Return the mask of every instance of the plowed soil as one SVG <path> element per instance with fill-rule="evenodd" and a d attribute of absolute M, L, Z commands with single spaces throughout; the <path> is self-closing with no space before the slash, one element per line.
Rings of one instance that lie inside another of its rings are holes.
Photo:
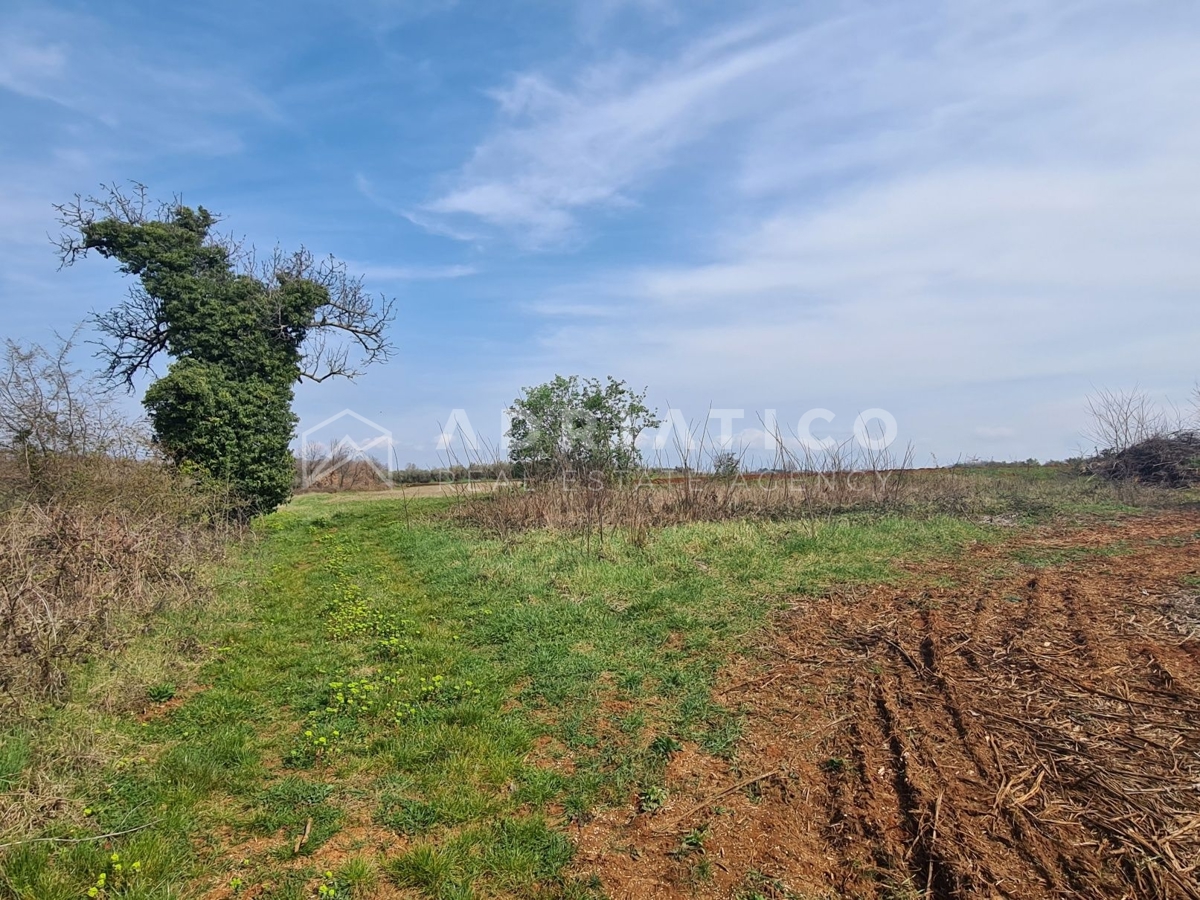
<path fill-rule="evenodd" d="M 655 814 L 639 814 L 633 806 L 605 814 L 578 830 L 578 868 L 597 873 L 612 898 L 753 897 L 1139 897 L 1200 898 L 1200 515 L 1189 513 L 1127 520 L 1119 525 L 1016 537 L 1005 545 L 974 548 L 965 558 L 917 570 L 904 588 L 886 587 L 802 600 L 780 619 L 763 653 L 729 673 L 718 691 L 722 702 L 747 714 L 743 740 L 732 765 L 685 747 L 668 766 L 669 803 Z"/>

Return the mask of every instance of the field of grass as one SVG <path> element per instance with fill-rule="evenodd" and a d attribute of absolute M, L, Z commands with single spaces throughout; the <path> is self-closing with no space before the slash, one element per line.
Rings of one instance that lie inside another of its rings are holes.
<path fill-rule="evenodd" d="M 503 542 L 446 519 L 443 499 L 397 502 L 308 496 L 260 522 L 256 536 L 220 574 L 214 598 L 203 606 L 166 613 L 125 654 L 94 659 L 68 703 L 5 731 L 0 748 L 0 778 L 25 821 L 6 822 L 0 896 L 19 898 L 246 896 L 598 897 L 598 884 L 572 874 L 570 828 L 607 806 L 637 801 L 646 810 L 664 802 L 663 771 L 669 755 L 687 743 L 715 756 L 736 757 L 740 715 L 713 701 L 714 676 L 735 656 L 752 653 L 772 611 L 836 585 L 903 580 L 900 563 L 953 556 L 973 542 L 1001 539 L 1005 531 L 950 518 L 849 517 L 814 526 L 736 521 L 682 525 L 657 531 L 637 546 L 612 538 L 599 553 L 566 535 L 534 530 Z"/>

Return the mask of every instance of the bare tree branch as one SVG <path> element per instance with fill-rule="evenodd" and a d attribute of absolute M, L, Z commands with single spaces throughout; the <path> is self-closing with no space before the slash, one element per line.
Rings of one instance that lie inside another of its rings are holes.
<path fill-rule="evenodd" d="M 1130 390 L 1099 389 L 1094 396 L 1087 397 L 1087 407 L 1092 423 L 1085 429 L 1084 436 L 1093 442 L 1098 449 L 1120 452 L 1148 438 L 1162 436 L 1173 430 L 1169 416 L 1136 386 Z"/>
<path fill-rule="evenodd" d="M 371 364 L 388 360 L 395 349 L 386 335 L 388 325 L 394 318 L 394 302 L 381 295 L 376 297 L 366 291 L 362 277 L 349 274 L 345 263 L 332 256 L 317 259 L 306 247 L 287 255 L 277 247 L 271 255 L 257 264 L 255 275 L 275 292 L 291 281 L 303 279 L 320 286 L 326 293 L 328 299 L 316 311 L 302 347 L 301 379 L 318 383 L 333 377 L 356 378 Z M 256 266 L 252 256 L 249 265 Z"/>
<path fill-rule="evenodd" d="M 162 315 L 161 304 L 139 285 L 130 287 L 128 298 L 119 305 L 104 313 L 93 313 L 92 322 L 96 328 L 111 339 L 113 343 L 103 344 L 101 356 L 106 358 L 105 374 L 111 379 L 124 384 L 126 388 L 132 390 L 135 378 L 141 371 L 152 372 L 153 359 L 168 350 L 168 329 Z"/>
<path fill-rule="evenodd" d="M 331 256 L 318 259 L 306 247 L 290 254 L 277 247 L 261 258 L 253 246 L 231 235 L 212 232 L 205 235 L 204 246 L 219 249 L 230 278 L 253 278 L 266 293 L 266 327 L 278 327 L 285 342 L 300 345 L 299 379 L 320 382 L 336 377 L 356 378 L 374 363 L 388 360 L 395 349 L 385 334 L 395 315 L 394 300 L 366 292 L 362 277 L 349 275 L 346 264 Z M 128 298 L 110 311 L 93 314 L 93 323 L 110 341 L 103 343 L 107 377 L 132 389 L 137 374 L 152 371 L 153 360 L 161 353 L 171 353 L 169 329 L 162 300 L 150 295 L 141 285 L 132 288 Z M 88 231 L 96 224 L 107 221 L 130 225 L 173 221 L 184 208 L 181 195 L 157 206 L 153 204 L 144 185 L 134 182 L 127 189 L 115 184 L 102 186 L 100 196 L 75 196 L 71 202 L 55 206 L 63 232 L 53 241 L 62 267 L 70 266 L 89 252 Z M 285 292 L 299 281 L 311 282 L 323 292 L 324 301 L 317 307 L 310 322 L 301 327 L 285 317 Z"/>
<path fill-rule="evenodd" d="M 68 267 L 87 255 L 88 249 L 84 237 L 86 228 L 98 220 L 112 219 L 127 224 L 143 224 L 151 220 L 165 221 L 171 205 L 161 204 L 157 210 L 150 211 L 151 203 L 146 185 L 131 181 L 128 191 L 115 183 L 109 185 L 101 184 L 101 196 L 75 194 L 73 199 L 67 203 L 54 205 L 62 231 L 57 238 L 52 238 L 60 257 L 60 268 Z M 176 207 L 182 198 L 176 197 Z"/>
<path fill-rule="evenodd" d="M 141 444 L 144 436 L 132 428 L 110 400 L 71 366 L 69 357 L 75 345 L 76 334 L 59 339 L 57 346 L 21 345 L 8 340 L 0 364 L 0 453 L 81 455 L 93 453 L 128 454 L 133 446 Z"/>

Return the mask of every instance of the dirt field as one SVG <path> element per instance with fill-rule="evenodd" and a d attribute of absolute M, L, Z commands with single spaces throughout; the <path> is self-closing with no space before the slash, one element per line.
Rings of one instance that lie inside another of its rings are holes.
<path fill-rule="evenodd" d="M 1130 520 L 1117 527 L 1045 533 L 1000 546 L 978 547 L 961 560 L 921 570 L 914 585 L 805 599 L 781 619 L 759 659 L 727 674 L 719 693 L 726 704 L 749 713 L 735 768 L 687 747 L 669 763 L 667 806 L 654 815 L 637 815 L 634 807 L 606 814 L 577 830 L 579 870 L 597 873 L 612 898 L 741 897 L 1200 897 L 1200 515 L 1191 513 Z"/>

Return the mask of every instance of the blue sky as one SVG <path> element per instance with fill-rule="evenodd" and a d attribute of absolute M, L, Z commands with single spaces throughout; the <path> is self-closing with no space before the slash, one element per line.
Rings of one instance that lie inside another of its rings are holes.
<path fill-rule="evenodd" d="M 396 359 L 353 383 L 300 387 L 296 406 L 305 428 L 349 406 L 394 432 L 400 461 L 435 462 L 438 427 L 458 407 L 494 439 L 503 406 L 523 387 L 559 373 L 612 374 L 649 387 L 651 402 L 701 418 L 708 406 L 746 410 L 736 428 L 753 430 L 769 407 L 787 424 L 815 406 L 837 413 L 830 430 L 846 434 L 858 410 L 887 408 L 921 459 L 1063 457 L 1080 446 L 1084 397 L 1096 386 L 1140 386 L 1155 396 L 1184 400 L 1200 372 L 1200 7 L 1193 0 L 727 3 L 662 0 L 350 1 L 343 3 L 81 3 L 0 1 L 0 308 L 4 336 L 42 340 L 122 297 L 126 286 L 102 259 L 59 273 L 46 234 L 56 231 L 51 204 L 109 181 L 133 179 L 222 213 L 228 228 L 260 245 L 299 245 L 343 258 L 399 303 Z"/>

